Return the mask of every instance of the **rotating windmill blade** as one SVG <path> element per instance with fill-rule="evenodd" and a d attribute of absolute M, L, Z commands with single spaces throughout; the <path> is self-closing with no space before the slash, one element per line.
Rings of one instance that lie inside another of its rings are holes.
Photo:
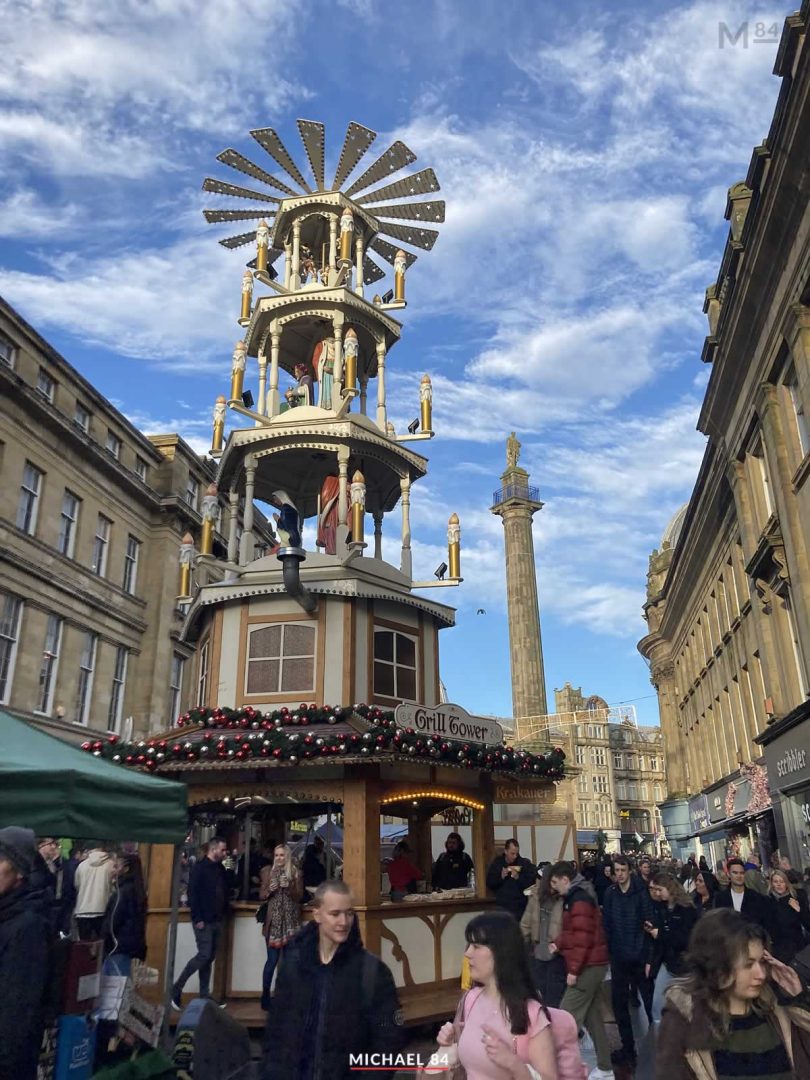
<path fill-rule="evenodd" d="M 269 224 L 288 198 L 317 197 L 319 192 L 338 192 L 361 163 L 376 138 L 376 132 L 355 122 L 348 123 L 331 187 L 327 190 L 325 179 L 325 125 L 317 121 L 297 120 L 298 131 L 315 184 L 314 191 L 277 132 L 271 128 L 254 129 L 250 133 L 293 183 L 295 187 L 273 175 L 233 148 L 226 149 L 217 157 L 223 164 L 250 177 L 271 189 L 272 193 L 240 186 L 210 177 L 205 180 L 202 188 L 210 193 L 255 203 L 236 210 L 205 209 L 204 216 L 209 223 L 267 220 Z M 416 160 L 416 156 L 402 141 L 395 141 L 367 167 L 342 194 L 365 209 L 366 217 L 376 224 L 376 232 L 392 237 L 397 243 L 426 251 L 431 250 L 439 234 L 427 224 L 441 224 L 445 219 L 444 200 L 418 198 L 439 191 L 439 183 L 433 170 L 429 168 L 383 183 Z M 393 266 L 401 250 L 408 268 L 417 259 L 416 253 L 394 245 L 380 235 L 373 235 L 368 246 Z M 369 284 L 385 276 L 382 268 L 366 254 L 363 267 L 364 279 Z M 246 245 L 256 238 L 249 232 L 223 238 L 219 243 L 230 249 Z"/>

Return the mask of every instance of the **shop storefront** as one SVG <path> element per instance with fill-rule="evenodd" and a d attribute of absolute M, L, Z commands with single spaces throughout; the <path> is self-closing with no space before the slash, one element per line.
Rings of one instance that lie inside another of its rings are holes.
<path fill-rule="evenodd" d="M 709 789 L 689 802 L 691 838 L 699 841 L 702 852 L 713 867 L 733 855 L 747 857 L 752 851 L 758 853 L 766 866 L 777 845 L 771 801 L 767 793 L 766 770 L 758 765 L 748 767 L 746 771 Z"/>
<path fill-rule="evenodd" d="M 780 852 L 788 857 L 795 868 L 802 870 L 810 864 L 810 703 L 806 703 L 764 732 L 757 740 L 763 746 L 773 801 L 776 832 Z"/>

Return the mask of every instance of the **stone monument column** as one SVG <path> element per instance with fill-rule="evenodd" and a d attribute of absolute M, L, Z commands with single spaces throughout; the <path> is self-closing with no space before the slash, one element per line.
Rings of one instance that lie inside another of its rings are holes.
<path fill-rule="evenodd" d="M 495 495 L 491 511 L 502 518 L 504 529 L 513 708 L 516 730 L 517 738 L 538 730 L 537 720 L 530 723 L 530 718 L 547 717 L 547 707 L 532 527 L 533 514 L 542 508 L 538 489 L 530 486 L 528 472 L 518 466 L 520 444 L 513 433 L 507 441 L 507 468 L 501 478 L 502 487 Z"/>

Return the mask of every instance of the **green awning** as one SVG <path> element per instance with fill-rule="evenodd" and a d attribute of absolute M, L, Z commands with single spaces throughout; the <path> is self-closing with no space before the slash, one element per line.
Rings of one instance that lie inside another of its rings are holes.
<path fill-rule="evenodd" d="M 96 757 L 64 742 L 0 710 L 0 826 L 14 825 L 32 828 L 36 834 L 115 841 L 131 841 L 175 844 L 183 841 L 187 832 L 187 790 L 184 784 L 151 776 Z"/>

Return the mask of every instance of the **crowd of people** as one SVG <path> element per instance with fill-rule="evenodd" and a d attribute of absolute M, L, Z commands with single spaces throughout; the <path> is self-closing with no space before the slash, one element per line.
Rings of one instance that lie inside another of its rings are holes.
<path fill-rule="evenodd" d="M 467 923 L 465 952 L 473 988 L 461 994 L 454 1019 L 440 1026 L 435 1057 L 421 1070 L 425 1076 L 464 1068 L 468 1080 L 586 1080 L 580 1047 L 587 1032 L 597 1059 L 589 1080 L 631 1075 L 638 1062 L 633 1012 L 643 1008 L 654 1035 L 644 1051 L 656 1057 L 656 1074 L 669 1080 L 727 1080 L 755 1075 L 777 1080 L 810 1077 L 810 996 L 797 959 L 810 941 L 810 908 L 803 878 L 784 860 L 764 871 L 757 858 L 731 858 L 714 870 L 693 856 L 683 864 L 617 855 L 579 865 L 568 861 L 533 866 L 510 838 L 485 872 L 495 907 Z M 380 1065 L 402 1051 L 407 1039 L 393 977 L 386 964 L 364 947 L 349 885 L 329 877 L 318 844 L 308 845 L 300 868 L 287 844 L 278 844 L 257 867 L 258 919 L 267 950 L 262 1003 L 267 1012 L 264 1080 L 312 1080 L 314 1076 L 387 1075 Z M 47 989 L 53 944 L 61 940 L 103 941 L 107 958 L 122 975 L 133 958 L 144 959 L 146 899 L 138 856 L 93 843 L 75 844 L 68 858 L 54 837 L 35 838 L 30 829 L 0 828 L 0 977 L 4 990 L 0 1019 L 0 1080 L 32 1080 L 49 1006 Z M 225 840 L 213 838 L 198 853 L 186 889 L 198 951 L 177 978 L 173 996 L 178 1009 L 185 982 L 197 972 L 201 997 L 210 996 L 211 969 L 234 887 L 224 864 L 229 852 Z M 432 887 L 458 888 L 468 884 L 475 869 L 459 834 L 452 833 L 432 869 Z M 412 888 L 422 874 L 406 844 L 399 844 L 390 863 L 392 898 Z M 608 987 L 620 1045 L 611 1051 L 604 1016 L 604 995 Z M 312 920 L 303 920 L 301 902 L 311 895 Z"/>

